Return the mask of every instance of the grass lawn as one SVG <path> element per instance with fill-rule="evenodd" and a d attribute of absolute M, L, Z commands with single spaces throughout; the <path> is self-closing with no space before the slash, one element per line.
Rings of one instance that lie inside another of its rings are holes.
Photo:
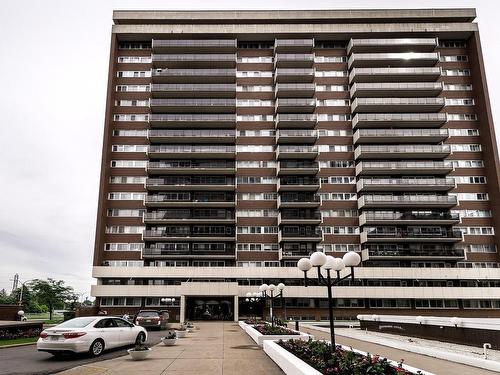
<path fill-rule="evenodd" d="M 0 346 L 2 346 L 18 344 L 33 343 L 37 341 L 38 339 L 38 337 L 34 337 L 32 338 L 22 338 L 16 339 L 0 340 Z"/>

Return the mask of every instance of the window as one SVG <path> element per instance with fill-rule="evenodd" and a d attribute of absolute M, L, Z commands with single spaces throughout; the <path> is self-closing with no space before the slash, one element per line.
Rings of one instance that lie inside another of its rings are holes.
<path fill-rule="evenodd" d="M 472 91 L 473 88 L 472 84 L 444 84 L 444 91 Z"/>
<path fill-rule="evenodd" d="M 142 49 L 150 49 L 151 47 L 151 42 L 120 42 L 119 44 L 119 48 L 120 50 L 127 49 L 135 50 Z"/>
<path fill-rule="evenodd" d="M 272 92 L 274 89 L 272 85 L 239 85 L 235 88 L 237 92 Z"/>
<path fill-rule="evenodd" d="M 448 113 L 447 117 L 449 121 L 476 121 L 477 119 L 477 115 L 475 114 L 461 113 L 463 114 L 456 114 Z"/>
<path fill-rule="evenodd" d="M 473 200 L 484 201 L 489 200 L 489 197 L 487 193 L 451 193 L 448 195 L 455 195 L 459 201 L 475 201 Z"/>
<path fill-rule="evenodd" d="M 119 260 L 115 261 L 113 260 L 109 260 L 104 262 L 105 267 L 106 266 L 115 267 L 143 267 L 143 261 L 129 261 Z"/>
<path fill-rule="evenodd" d="M 236 152 L 248 152 L 252 153 L 259 152 L 274 152 L 274 146 L 254 145 L 237 145 L 236 148 Z"/>
<path fill-rule="evenodd" d="M 268 122 L 274 121 L 274 116 L 272 115 L 237 115 L 237 121 L 240 122 L 249 121 L 247 122 L 251 122 L 270 121 Z"/>
<path fill-rule="evenodd" d="M 119 62 L 117 63 L 151 63 L 151 56 L 119 56 L 117 61 Z"/>
<path fill-rule="evenodd" d="M 264 244 L 258 243 L 238 243 L 237 246 L 237 250 L 240 251 L 278 251 L 279 249 L 279 245 L 274 243 L 268 243 L 270 244 L 262 243 Z"/>
<path fill-rule="evenodd" d="M 278 261 L 251 261 L 249 262 L 237 262 L 236 266 L 241 267 L 280 267 L 280 262 Z"/>
<path fill-rule="evenodd" d="M 492 217 L 492 213 L 491 210 L 471 209 L 469 210 L 453 210 L 451 211 L 452 213 L 460 215 L 460 216 L 465 218 L 486 217 Z"/>
<path fill-rule="evenodd" d="M 274 106 L 274 101 L 272 100 L 249 99 L 248 99 L 238 99 L 237 102 L 237 106 L 242 107 L 270 107 Z"/>
<path fill-rule="evenodd" d="M 147 122 L 148 120 L 148 115 L 146 114 L 115 114 L 114 117 L 114 121 L 133 122 Z"/>
<path fill-rule="evenodd" d="M 238 193 L 237 198 L 238 196 L 238 200 L 244 200 L 246 201 L 251 200 L 276 200 L 277 198 L 277 193 Z"/>
<path fill-rule="evenodd" d="M 464 55 L 441 55 L 440 57 L 440 61 L 443 62 L 467 62 L 468 60 L 468 56 Z"/>
<path fill-rule="evenodd" d="M 149 92 L 150 90 L 150 86 L 148 85 L 117 85 L 116 87 L 116 91 L 119 92 Z"/>
<path fill-rule="evenodd" d="M 340 63 L 347 62 L 347 56 L 315 56 L 314 61 L 316 63 Z"/>
<path fill-rule="evenodd" d="M 334 130 L 318 129 L 317 131 L 319 136 L 351 136 L 353 135 L 352 130 Z"/>
<path fill-rule="evenodd" d="M 106 251 L 142 251 L 144 248 L 144 243 L 106 243 L 104 247 L 105 252 Z"/>
<path fill-rule="evenodd" d="M 446 98 L 445 103 L 448 106 L 470 106 L 474 105 L 474 99 L 472 98 Z"/>
<path fill-rule="evenodd" d="M 355 226 L 336 226 L 330 227 L 325 226 L 321 228 L 325 234 L 344 235 L 348 235 L 359 234 L 359 227 Z"/>
<path fill-rule="evenodd" d="M 144 209 L 108 209 L 107 212 L 107 216 L 110 217 L 140 217 L 142 218 L 146 210 Z"/>
<path fill-rule="evenodd" d="M 440 40 L 439 43 L 439 47 L 442 48 L 466 48 L 467 45 L 465 41 L 463 40 Z"/>
<path fill-rule="evenodd" d="M 479 129 L 448 129 L 448 132 L 450 136 L 479 136 Z"/>
<path fill-rule="evenodd" d="M 318 121 L 326 121 L 330 122 L 341 121 L 351 121 L 352 117 L 350 114 L 318 114 Z"/>
<path fill-rule="evenodd" d="M 112 184 L 141 184 L 141 185 L 145 183 L 147 178 L 146 176 L 111 176 L 109 182 Z"/>
<path fill-rule="evenodd" d="M 316 85 L 316 91 L 334 92 L 349 91 L 349 87 L 346 85 Z"/>
<path fill-rule="evenodd" d="M 494 244 L 470 244 L 465 247 L 466 252 L 477 253 L 496 253 L 497 251 L 497 246 Z"/>
<path fill-rule="evenodd" d="M 358 210 L 338 209 L 340 210 L 327 210 L 321 211 L 324 218 L 325 217 L 358 217 Z"/>
<path fill-rule="evenodd" d="M 494 235 L 494 228 L 492 227 L 457 227 L 457 229 L 461 230 L 464 235 Z"/>
<path fill-rule="evenodd" d="M 273 72 L 271 71 L 237 71 L 236 74 L 237 77 L 271 77 L 273 76 Z"/>
<path fill-rule="evenodd" d="M 275 177 L 264 177 L 256 176 L 258 177 L 248 176 L 239 176 L 241 177 L 237 177 L 237 183 L 240 184 L 277 184 L 277 178 Z"/>
<path fill-rule="evenodd" d="M 450 160 L 454 168 L 480 168 L 484 167 L 484 162 L 481 160 Z"/>
<path fill-rule="evenodd" d="M 118 71 L 117 73 L 117 77 L 122 78 L 140 78 L 151 77 L 151 71 L 149 70 L 147 71 Z"/>
<path fill-rule="evenodd" d="M 316 70 L 315 72 L 315 76 L 318 77 L 346 77 L 348 76 L 348 72 L 346 71 L 320 71 Z"/>
<path fill-rule="evenodd" d="M 344 252 L 355 251 L 359 252 L 360 250 L 360 245 L 358 244 L 324 244 L 323 246 L 324 252 Z"/>
<path fill-rule="evenodd" d="M 110 192 L 112 193 L 108 193 L 108 199 L 111 200 L 144 200 L 147 194 L 146 193 L 138 192 Z"/>
<path fill-rule="evenodd" d="M 138 297 L 101 297 L 101 306 L 121 306 L 140 307 L 142 303 L 142 298 Z M 106 319 L 102 319 L 99 323 L 103 322 L 103 327 L 108 327 L 111 325 L 115 328 L 116 324 L 113 319 L 110 318 Z M 111 321 L 111 323 L 106 323 L 106 321 Z M 98 328 L 101 328 L 99 327 L 95 326 Z"/>
<path fill-rule="evenodd" d="M 443 75 L 446 76 L 470 76 L 471 74 L 470 70 L 468 69 L 443 69 Z"/>
<path fill-rule="evenodd" d="M 482 151 L 481 146 L 480 144 L 450 144 L 451 150 L 454 152 L 480 152 Z"/>
<path fill-rule="evenodd" d="M 458 309 L 458 302 L 457 300 L 431 299 L 416 299 L 415 302 L 415 308 L 418 309 Z"/>
<path fill-rule="evenodd" d="M 264 129 L 262 130 L 241 130 L 237 131 L 237 135 L 241 137 L 245 137 L 256 136 L 256 137 L 269 136 L 274 137 L 277 131 L 273 130 L 268 130 Z"/>
<path fill-rule="evenodd" d="M 146 153 L 148 150 L 148 146 L 146 145 L 112 145 L 112 152 L 135 152 Z"/>
<path fill-rule="evenodd" d="M 145 160 L 112 160 L 111 163 L 111 167 L 114 168 L 146 168 L 148 162 Z"/>
<path fill-rule="evenodd" d="M 241 56 L 243 57 L 238 57 L 237 62 L 242 63 L 273 63 L 273 57 L 271 56 Z"/>
<path fill-rule="evenodd" d="M 326 99 L 322 100 L 318 100 L 318 106 L 350 106 L 350 100 L 348 99 Z"/>
<path fill-rule="evenodd" d="M 486 177 L 482 176 L 453 176 L 454 179 L 457 184 L 485 184 L 486 182 Z"/>
<path fill-rule="evenodd" d="M 142 226 L 125 226 L 111 225 L 107 225 L 105 231 L 108 234 L 142 234 L 146 227 Z"/>
<path fill-rule="evenodd" d="M 237 161 L 236 164 L 238 168 L 276 168 L 277 166 L 277 162 L 275 161 Z"/>
<path fill-rule="evenodd" d="M 356 167 L 354 161 L 348 160 L 335 160 L 331 161 L 319 161 L 319 163 L 320 167 L 329 168 L 352 168 Z"/>
<path fill-rule="evenodd" d="M 236 216 L 239 217 L 276 217 L 278 216 L 278 212 L 277 210 L 269 209 L 258 209 L 254 210 L 237 210 L 236 212 Z"/>
<path fill-rule="evenodd" d="M 147 137 L 149 131 L 145 130 L 137 130 L 139 129 L 125 130 L 121 129 L 119 130 L 113 130 L 112 135 L 114 136 L 133 137 Z"/>
<path fill-rule="evenodd" d="M 115 100 L 115 106 L 134 107 L 148 107 L 149 105 L 149 100 Z"/>
<path fill-rule="evenodd" d="M 357 200 L 357 196 L 356 193 L 320 193 L 319 196 L 320 194 L 322 200 Z"/>
<path fill-rule="evenodd" d="M 348 176 L 332 176 L 328 177 L 320 177 L 321 183 L 340 184 L 356 184 L 356 177 Z"/>
<path fill-rule="evenodd" d="M 274 226 L 238 226 L 237 229 L 237 233 L 240 234 L 277 234 L 278 232 L 278 228 Z"/>

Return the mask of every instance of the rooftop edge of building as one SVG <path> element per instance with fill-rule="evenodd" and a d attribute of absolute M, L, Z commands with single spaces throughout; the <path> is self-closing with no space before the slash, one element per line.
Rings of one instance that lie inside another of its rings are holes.
<path fill-rule="evenodd" d="M 113 18 L 115 25 L 124 24 L 223 24 L 248 23 L 252 24 L 259 23 L 284 23 L 288 24 L 308 22 L 306 23 L 364 23 L 368 21 L 372 23 L 403 22 L 424 22 L 429 23 L 452 22 L 473 22 L 476 17 L 476 8 L 448 8 L 446 9 L 365 9 L 343 10 L 330 9 L 304 10 L 113 10 Z"/>

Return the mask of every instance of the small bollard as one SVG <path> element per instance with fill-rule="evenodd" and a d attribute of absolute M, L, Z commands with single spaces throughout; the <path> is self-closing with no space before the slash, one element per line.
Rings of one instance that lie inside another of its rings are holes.
<path fill-rule="evenodd" d="M 297 321 L 299 320 L 295 321 L 295 330 L 298 331 L 299 331 L 299 321 Z"/>
<path fill-rule="evenodd" d="M 483 351 L 484 359 L 488 359 L 487 354 L 487 349 L 490 348 L 491 350 L 491 344 L 489 343 L 484 343 L 483 346 Z"/>

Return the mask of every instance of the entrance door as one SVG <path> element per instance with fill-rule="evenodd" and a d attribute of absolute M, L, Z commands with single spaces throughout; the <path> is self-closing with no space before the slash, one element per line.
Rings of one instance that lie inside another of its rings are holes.
<path fill-rule="evenodd" d="M 233 321 L 234 315 L 234 296 L 230 296 L 226 297 L 186 297 L 186 320 L 204 320 L 227 321 Z"/>

